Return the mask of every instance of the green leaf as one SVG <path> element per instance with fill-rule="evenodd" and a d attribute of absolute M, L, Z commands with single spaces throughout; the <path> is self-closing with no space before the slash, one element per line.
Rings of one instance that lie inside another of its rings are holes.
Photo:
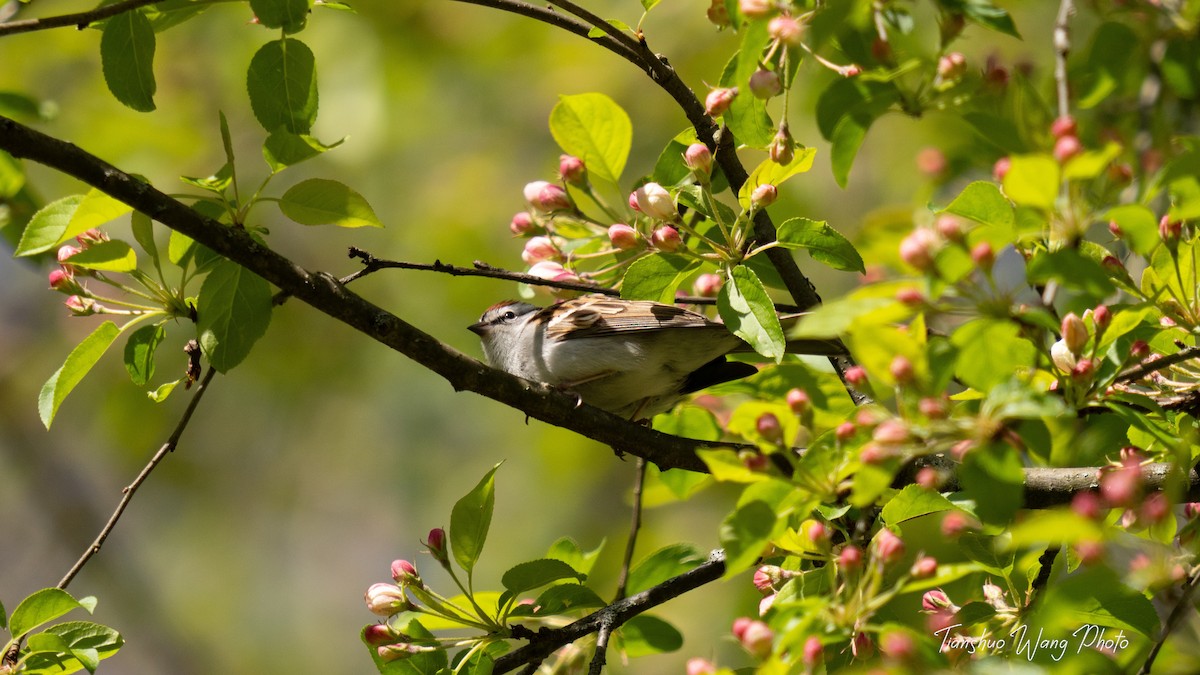
<path fill-rule="evenodd" d="M 726 577 L 730 577 L 752 566 L 762 553 L 774 531 L 777 515 L 774 509 L 764 501 L 754 500 L 741 505 L 724 519 L 719 530 L 719 539 L 726 554 Z"/>
<path fill-rule="evenodd" d="M 969 386 L 980 391 L 986 391 L 995 384 L 1007 379 L 1014 373 L 1032 367 L 1036 353 L 1034 345 L 1020 335 L 1020 327 L 1010 322 L 987 318 L 981 318 L 969 322 L 958 328 L 951 337 L 951 343 L 960 349 L 955 374 Z"/>
<path fill-rule="evenodd" d="M 1110 273 L 1097 262 L 1082 255 L 1075 249 L 1065 248 L 1052 252 L 1040 252 L 1031 259 L 1027 268 L 1027 275 L 1031 284 L 1043 284 L 1051 279 L 1056 280 L 1065 287 L 1085 294 L 1094 302 L 1098 302 L 1116 291 L 1110 277 Z"/>
<path fill-rule="evenodd" d="M 566 563 L 560 560 L 547 558 L 520 563 L 506 571 L 502 577 L 502 583 L 507 590 L 515 595 L 564 579 L 576 579 L 580 581 L 586 580 L 586 575 L 579 573 Z"/>
<path fill-rule="evenodd" d="M 565 583 L 552 586 L 540 594 L 531 609 L 536 608 L 536 612 L 531 610 L 530 615 L 546 615 L 559 614 L 575 610 L 597 607 L 604 607 L 607 603 L 588 587 L 579 584 Z M 518 614 L 519 606 L 512 614 Z"/>
<path fill-rule="evenodd" d="M 265 333 L 271 319 L 272 301 L 270 285 L 259 276 L 228 260 L 222 259 L 215 264 L 202 285 L 197 300 L 197 324 L 200 346 L 209 363 L 221 373 L 225 373 L 240 363 L 248 354 L 257 340 Z"/>
<path fill-rule="evenodd" d="M 815 148 L 797 148 L 792 160 L 788 163 L 781 165 L 769 159 L 762 162 L 752 171 L 748 179 L 739 190 L 739 203 L 743 209 L 749 209 L 752 193 L 761 185 L 768 184 L 778 187 L 788 179 L 796 175 L 807 172 L 811 169 L 816 152 Z"/>
<path fill-rule="evenodd" d="M 998 228 L 1012 235 L 1015 220 L 1013 207 L 994 183 L 986 181 L 977 181 L 968 185 L 943 211 L 975 221 L 982 224 Z"/>
<path fill-rule="evenodd" d="M 1129 245 L 1132 250 L 1143 256 L 1149 256 L 1153 250 L 1161 241 L 1158 232 L 1158 220 L 1150 209 L 1145 206 L 1137 204 L 1127 204 L 1112 208 L 1104 215 L 1107 219 L 1118 224 L 1122 231 L 1122 237 Z"/>
<path fill-rule="evenodd" d="M 683 644 L 682 634 L 668 622 L 651 615 L 641 614 L 623 624 L 617 631 L 620 636 L 624 653 L 631 658 L 654 654 L 677 651 Z"/>
<path fill-rule="evenodd" d="M 1133 62 L 1128 49 L 1112 49 L 1112 45 L 1127 45 L 1134 49 L 1141 42 L 1131 27 L 1117 22 L 1105 22 L 1096 29 L 1082 67 L 1077 73 L 1072 73 L 1072 81 L 1078 84 L 1074 87 L 1079 107 L 1085 109 L 1092 108 L 1108 98 L 1122 86 L 1125 80 L 1133 80 Z"/>
<path fill-rule="evenodd" d="M 9 621 L 10 632 L 15 637 L 19 637 L 39 626 L 55 619 L 75 609 L 85 607 L 66 591 L 56 588 L 47 588 L 35 592 L 27 597 L 15 608 Z"/>
<path fill-rule="evenodd" d="M 1061 176 L 1058 163 L 1051 157 L 1043 155 L 1014 155 L 1010 157 L 1011 163 L 1009 171 L 1003 178 L 1004 193 L 1016 204 L 1029 206 L 1049 211 L 1053 208 L 1059 192 Z"/>
<path fill-rule="evenodd" d="M 153 28 L 148 18 L 140 11 L 135 10 L 122 13 L 107 20 L 101 38 L 101 49 L 102 69 L 107 86 L 116 99 L 125 105 L 139 112 L 149 112 L 155 109 L 153 98 L 156 88 L 153 70 L 153 63 L 156 41 Z"/>
<path fill-rule="evenodd" d="M 349 228 L 368 226 L 373 227 L 383 227 L 368 202 L 359 194 L 347 186 L 335 180 L 313 178 L 300 182 L 286 191 L 279 203 L 280 209 L 292 220 L 305 225 L 320 225 L 331 224 Z"/>
<path fill-rule="evenodd" d="M 1021 459 L 1015 448 L 1002 444 L 991 444 L 976 448 L 967 453 L 958 474 L 964 497 L 975 501 L 977 515 L 987 523 L 1002 525 L 1007 524 L 1021 507 L 1023 502 L 1024 476 Z"/>
<path fill-rule="evenodd" d="M 488 472 L 470 492 L 456 502 L 452 510 L 449 536 L 455 559 L 464 570 L 470 573 L 479 557 L 489 530 L 494 507 L 494 474 L 501 464 L 497 464 Z"/>
<path fill-rule="evenodd" d="M 777 239 L 780 245 L 790 249 L 800 248 L 808 250 L 812 258 L 837 270 L 864 273 L 865 269 L 863 260 L 851 242 L 824 221 L 816 221 L 805 218 L 792 218 L 781 224 L 778 229 Z"/>
<path fill-rule="evenodd" d="M 730 88 L 737 87 L 739 92 L 722 118 L 740 144 L 764 149 L 773 139 L 775 132 L 774 125 L 766 110 L 766 101 L 753 96 L 748 85 L 750 76 L 758 69 L 761 56 L 770 39 L 765 21 L 747 23 L 741 31 L 742 35 L 738 52 L 727 62 L 720 79 L 720 86 Z"/>
<path fill-rule="evenodd" d="M 908 520 L 930 514 L 954 509 L 954 504 L 937 492 L 924 489 L 916 485 L 907 485 L 883 507 L 881 515 L 886 525 L 897 525 Z"/>
<path fill-rule="evenodd" d="M 153 259 L 158 258 L 158 252 L 154 236 L 152 220 L 146 215 L 140 212 L 134 212 L 131 217 L 131 224 L 133 237 L 146 253 Z"/>
<path fill-rule="evenodd" d="M 947 2 L 946 5 L 960 10 L 967 19 L 991 29 L 1017 38 L 1021 38 L 1010 15 L 1002 8 L 995 5 L 989 0 L 955 0 L 951 2 Z"/>
<path fill-rule="evenodd" d="M 895 85 L 856 77 L 836 79 L 820 96 L 817 103 L 817 117 L 818 127 L 822 136 L 831 141 L 831 160 L 835 178 L 841 186 L 845 186 L 854 159 L 865 138 L 868 128 L 889 109 L 899 97 Z"/>
<path fill-rule="evenodd" d="M 96 270 L 124 273 L 130 272 L 137 269 L 137 260 L 135 252 L 127 243 L 114 239 L 89 246 L 69 258 L 70 265 Z"/>
<path fill-rule="evenodd" d="M 1083 626 L 1103 626 L 1133 631 L 1144 636 L 1158 636 L 1160 621 L 1151 601 L 1141 592 L 1130 587 L 1108 566 L 1099 565 L 1082 569 L 1059 582 L 1048 586 L 1044 596 L 1039 600 L 1035 626 L 1044 622 L 1064 627 L 1069 631 L 1077 631 Z M 1075 639 L 1083 641 L 1088 636 L 1081 632 Z M 1096 638 L 1095 631 L 1090 637 Z"/>
<path fill-rule="evenodd" d="M 62 367 L 52 375 L 42 387 L 39 397 L 39 415 L 44 425 L 49 428 L 62 402 L 97 362 L 120 333 L 120 329 L 111 321 L 106 321 L 80 342 L 67 357 Z"/>
<path fill-rule="evenodd" d="M 689 544 L 678 543 L 659 549 L 635 565 L 630 572 L 627 585 L 628 594 L 632 595 L 641 592 L 695 567 L 706 560 L 706 556 L 701 553 L 693 546 Z"/>
<path fill-rule="evenodd" d="M 7 152 L 0 151 L 0 198 L 10 198 L 17 194 L 26 184 L 25 172 L 20 162 Z"/>
<path fill-rule="evenodd" d="M 305 27 L 309 9 L 307 0 L 250 0 L 250 6 L 260 24 L 268 28 L 282 28 L 285 33 L 290 34 L 298 32 Z"/>
<path fill-rule="evenodd" d="M 1170 218 L 1178 220 L 1190 220 L 1200 217 L 1200 152 L 1192 151 L 1178 156 L 1169 163 L 1163 173 L 1163 180 L 1171 200 L 1171 206 L 1168 214 Z"/>
<path fill-rule="evenodd" d="M 1067 161 L 1063 168 L 1063 177 L 1068 180 L 1085 180 L 1094 178 L 1106 170 L 1111 163 L 1121 155 L 1122 147 L 1114 142 L 1109 142 L 1103 149 L 1083 152 Z"/>
<path fill-rule="evenodd" d="M 48 627 L 44 632 L 31 637 L 30 646 L 33 647 L 33 637 L 51 637 L 64 648 L 64 653 L 78 660 L 82 666 L 92 672 L 97 668 L 99 661 L 113 656 L 124 644 L 122 636 L 112 628 L 87 621 L 68 621 Z M 57 659 L 46 654 L 46 665 L 51 669 L 45 672 L 59 673 Z M 32 673 L 44 665 L 31 658 L 28 664 Z"/>
<path fill-rule="evenodd" d="M 632 126 L 628 114 L 614 101 L 606 95 L 597 93 L 587 93 L 577 95 L 563 95 L 551 111 L 549 123 L 551 134 L 564 152 L 577 156 L 583 160 L 588 173 L 613 183 L 618 183 L 632 144 Z"/>
<path fill-rule="evenodd" d="M 138 386 L 145 386 L 153 376 L 155 351 L 165 336 L 165 329 L 160 325 L 150 325 L 139 328 L 130 335 L 126 343 L 124 355 L 125 366 L 133 383 Z"/>
<path fill-rule="evenodd" d="M 773 304 L 765 289 L 752 270 L 742 264 L 732 269 L 727 283 L 722 287 L 718 297 L 718 312 L 730 331 L 747 342 L 760 354 L 777 362 L 781 361 L 786 349 L 784 334 Z"/>
<path fill-rule="evenodd" d="M 66 228 L 59 240 L 61 242 L 78 235 L 90 229 L 96 228 L 131 212 L 132 207 L 116 199 L 97 189 L 92 188 L 86 195 L 74 212 Z"/>
<path fill-rule="evenodd" d="M 1044 510 L 1031 512 L 1010 530 L 1011 538 L 1007 543 L 1007 547 L 1015 549 L 1031 547 L 1036 545 L 1065 544 L 1073 544 L 1083 541 L 1101 541 L 1103 537 L 1103 530 L 1095 521 L 1081 516 L 1069 510 Z"/>
<path fill-rule="evenodd" d="M 16 257 L 38 254 L 49 250 L 61 241 L 74 214 L 84 199 L 85 195 L 70 195 L 48 204 L 37 211 L 30 220 L 14 253 Z"/>
<path fill-rule="evenodd" d="M 583 551 L 576 542 L 566 537 L 562 537 L 554 542 L 547 552 L 546 557 L 562 561 L 575 570 L 583 574 L 589 574 L 603 546 L 603 542 L 591 551 Z"/>
<path fill-rule="evenodd" d="M 247 86 L 253 111 L 260 124 L 270 133 L 281 127 L 294 134 L 308 134 L 317 115 L 318 99 L 315 60 L 311 50 L 302 42 L 293 38 L 284 38 L 263 45 L 252 58 L 247 77 Z"/>
<path fill-rule="evenodd" d="M 168 397 L 182 380 L 176 380 L 164 384 L 152 391 L 148 391 L 147 394 L 148 398 L 157 403 L 160 403 Z"/>
<path fill-rule="evenodd" d="M 316 156 L 340 145 L 342 140 L 328 146 L 323 144 L 314 137 L 307 135 L 294 134 L 284 129 L 280 128 L 271 133 L 264 143 L 263 150 L 263 157 L 271 168 L 273 173 L 278 173 L 284 169 Z"/>
<path fill-rule="evenodd" d="M 629 300 L 652 300 L 664 303 L 674 302 L 675 293 L 681 282 L 698 268 L 698 262 L 680 255 L 656 253 L 638 259 L 629 266 L 623 281 L 621 291 L 622 298 Z"/>

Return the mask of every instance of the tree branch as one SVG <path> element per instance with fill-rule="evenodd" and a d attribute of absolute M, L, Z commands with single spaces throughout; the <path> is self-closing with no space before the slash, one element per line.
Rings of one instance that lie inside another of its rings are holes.
<path fill-rule="evenodd" d="M 1067 59 L 1070 49 L 1069 21 L 1074 12 L 1073 0 L 1060 0 L 1060 5 L 1054 26 L 1053 36 L 1055 53 L 1055 75 L 1058 117 L 1066 117 L 1070 116 Z"/>
<path fill-rule="evenodd" d="M 528 644 L 502 656 L 495 661 L 494 673 L 508 672 L 528 663 L 540 662 L 559 648 L 606 626 L 611 630 L 615 630 L 632 618 L 678 596 L 721 578 L 725 571 L 724 554 L 720 551 L 713 551 L 706 562 L 689 571 L 667 580 L 651 588 L 607 606 L 562 628 L 543 628 L 533 634 Z"/>
<path fill-rule="evenodd" d="M 80 30 L 87 28 L 92 23 L 118 15 L 148 5 L 155 4 L 163 0 L 125 0 L 114 4 L 100 7 L 89 11 L 49 17 L 16 21 L 5 23 L 0 23 L 0 36 L 69 26 L 73 26 Z"/>
<path fill-rule="evenodd" d="M 1163 626 L 1161 635 L 1150 651 L 1142 667 L 1139 671 L 1139 675 L 1150 675 L 1153 664 L 1166 640 L 1181 621 L 1183 617 L 1192 607 L 1191 599 L 1197 586 L 1200 585 L 1200 567 L 1196 567 L 1190 575 L 1187 581 L 1183 586 L 1181 596 Z"/>

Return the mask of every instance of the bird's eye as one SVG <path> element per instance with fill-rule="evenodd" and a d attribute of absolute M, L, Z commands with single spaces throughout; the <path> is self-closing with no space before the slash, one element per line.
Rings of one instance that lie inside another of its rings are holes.
<path fill-rule="evenodd" d="M 502 318 L 506 321 L 510 321 L 516 318 L 516 313 L 510 310 L 510 311 L 505 312 Z"/>

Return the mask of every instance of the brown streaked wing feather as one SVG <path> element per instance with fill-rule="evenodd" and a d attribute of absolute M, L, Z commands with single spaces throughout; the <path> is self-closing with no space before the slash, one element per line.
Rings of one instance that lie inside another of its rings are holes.
<path fill-rule="evenodd" d="M 562 320 L 548 327 L 547 334 L 553 339 L 574 339 L 599 337 L 619 332 L 660 330 L 664 329 L 716 327 L 720 326 L 700 314 L 681 308 L 650 301 L 616 301 L 606 298 L 592 298 L 588 297 L 569 301 L 580 305 Z"/>

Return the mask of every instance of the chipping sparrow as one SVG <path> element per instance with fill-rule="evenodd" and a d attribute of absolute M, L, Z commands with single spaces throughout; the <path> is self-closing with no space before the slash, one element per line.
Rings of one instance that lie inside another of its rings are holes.
<path fill-rule="evenodd" d="M 646 419 L 669 409 L 686 395 L 713 385 L 751 375 L 758 371 L 752 364 L 726 361 L 725 354 L 736 351 L 750 352 L 752 348 L 722 325 L 696 312 L 651 301 L 632 301 L 591 294 L 544 308 L 511 300 L 491 306 L 469 329 L 480 336 L 488 364 L 514 375 L 576 392 L 583 401 L 629 419 Z M 834 341 L 811 340 L 799 344 L 808 353 L 833 354 L 845 351 Z"/>

